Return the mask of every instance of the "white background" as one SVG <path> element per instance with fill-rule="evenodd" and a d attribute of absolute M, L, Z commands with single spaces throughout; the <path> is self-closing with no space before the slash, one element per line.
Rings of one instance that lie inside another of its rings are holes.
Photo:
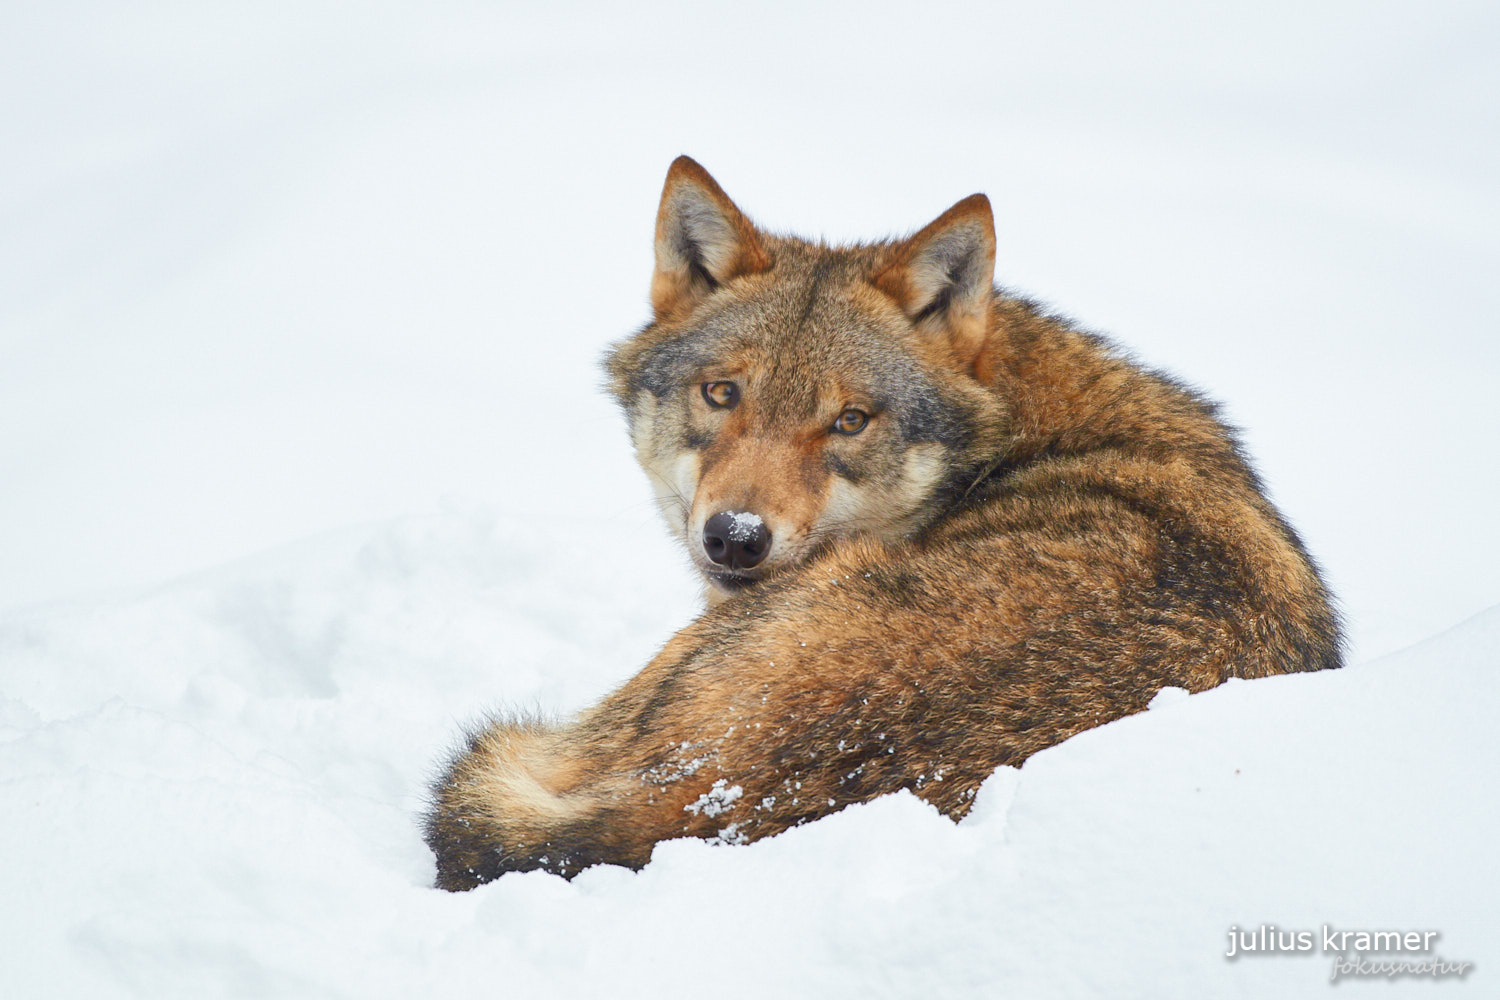
<path fill-rule="evenodd" d="M 652 215 L 667 162 L 691 152 L 762 225 L 843 241 L 915 228 L 970 191 L 986 190 L 997 208 L 999 281 L 1053 305 L 1224 400 L 1282 505 L 1326 567 L 1354 623 L 1355 659 L 1411 642 L 1500 600 L 1495 451 L 1499 237 L 1496 11 L 1491 4 L 1182 5 L 551 5 L 526 14 L 506 5 L 169 5 L 34 4 L 0 13 L 0 607 L 148 583 L 343 524 L 433 509 L 446 497 L 527 512 L 591 493 L 608 514 L 645 498 L 617 421 L 595 388 L 599 350 L 644 322 Z"/>

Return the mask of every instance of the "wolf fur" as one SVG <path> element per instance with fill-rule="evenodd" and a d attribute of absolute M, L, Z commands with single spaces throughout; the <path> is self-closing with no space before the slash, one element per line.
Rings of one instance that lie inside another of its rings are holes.
<path fill-rule="evenodd" d="M 473 732 L 436 785 L 426 828 L 441 888 L 463 890 L 508 872 L 542 868 L 568 877 L 597 862 L 642 867 L 658 841 L 684 836 L 750 842 L 882 794 L 908 788 L 957 820 L 986 776 L 1083 730 L 1141 710 L 1164 685 L 1202 691 L 1228 680 L 1339 666 L 1341 631 L 1329 594 L 1297 536 L 1272 505 L 1215 406 L 1174 380 L 1138 366 L 1106 342 L 993 287 L 994 231 L 988 199 L 974 194 L 907 239 L 836 248 L 757 230 L 699 164 L 683 156 L 669 170 L 657 220 L 651 323 L 611 351 L 605 368 L 669 527 L 684 543 L 708 587 L 709 608 L 616 692 L 569 722 L 496 720 Z"/>

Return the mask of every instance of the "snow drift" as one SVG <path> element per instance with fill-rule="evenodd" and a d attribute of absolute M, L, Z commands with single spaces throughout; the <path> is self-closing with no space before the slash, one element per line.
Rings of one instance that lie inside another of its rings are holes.
<path fill-rule="evenodd" d="M 508 995 L 1013 995 L 1292 996 L 1326 989 L 1329 955 L 1224 955 L 1230 927 L 1438 929 L 1435 953 L 1480 964 L 1499 930 L 1492 850 L 1500 750 L 1487 731 L 1500 709 L 1500 607 L 1407 652 L 1341 671 L 1235 683 L 1192 697 L 1168 688 L 1149 711 L 1080 735 L 988 780 L 970 817 L 956 826 L 908 793 L 875 801 L 746 848 L 668 841 L 641 873 L 600 866 L 569 882 L 541 873 L 512 875 L 467 894 L 438 893 L 417 824 L 425 784 L 464 712 L 503 697 L 519 708 L 577 709 L 626 676 L 692 612 L 693 596 L 669 555 L 644 546 L 634 556 L 661 566 L 658 580 L 624 589 L 574 576 L 566 544 L 478 511 L 346 531 L 132 597 L 50 607 L 0 618 L 0 923 L 9 956 L 0 971 L 3 996 L 403 996 L 486 988 Z"/>

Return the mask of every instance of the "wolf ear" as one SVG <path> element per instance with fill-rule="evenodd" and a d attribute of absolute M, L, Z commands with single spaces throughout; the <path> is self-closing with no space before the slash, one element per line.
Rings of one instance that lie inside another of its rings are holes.
<path fill-rule="evenodd" d="M 679 156 L 668 170 L 657 219 L 655 242 L 655 268 L 651 289 L 652 304 L 658 318 L 691 307 L 722 284 L 737 276 L 764 271 L 771 263 L 756 230 L 703 167 L 689 157 Z"/>
<path fill-rule="evenodd" d="M 918 233 L 894 246 L 871 282 L 894 299 L 916 326 L 925 334 L 945 337 L 960 361 L 970 366 L 979 355 L 988 332 L 994 268 L 995 246 L 993 214 L 988 198 L 978 193 L 957 203 Z"/>

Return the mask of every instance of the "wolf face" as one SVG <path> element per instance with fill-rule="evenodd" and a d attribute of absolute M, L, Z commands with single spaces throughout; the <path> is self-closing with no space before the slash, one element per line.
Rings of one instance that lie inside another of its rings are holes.
<path fill-rule="evenodd" d="M 994 227 L 986 198 L 968 198 L 907 241 L 836 248 L 758 232 L 695 161 L 682 157 L 670 169 L 658 214 L 652 324 L 614 349 L 606 360 L 611 388 L 627 413 L 637 457 L 653 484 L 661 511 L 718 599 L 795 565 L 832 540 L 859 535 L 890 541 L 919 532 L 977 477 L 1005 432 L 1006 407 L 976 368 L 992 294 Z"/>

